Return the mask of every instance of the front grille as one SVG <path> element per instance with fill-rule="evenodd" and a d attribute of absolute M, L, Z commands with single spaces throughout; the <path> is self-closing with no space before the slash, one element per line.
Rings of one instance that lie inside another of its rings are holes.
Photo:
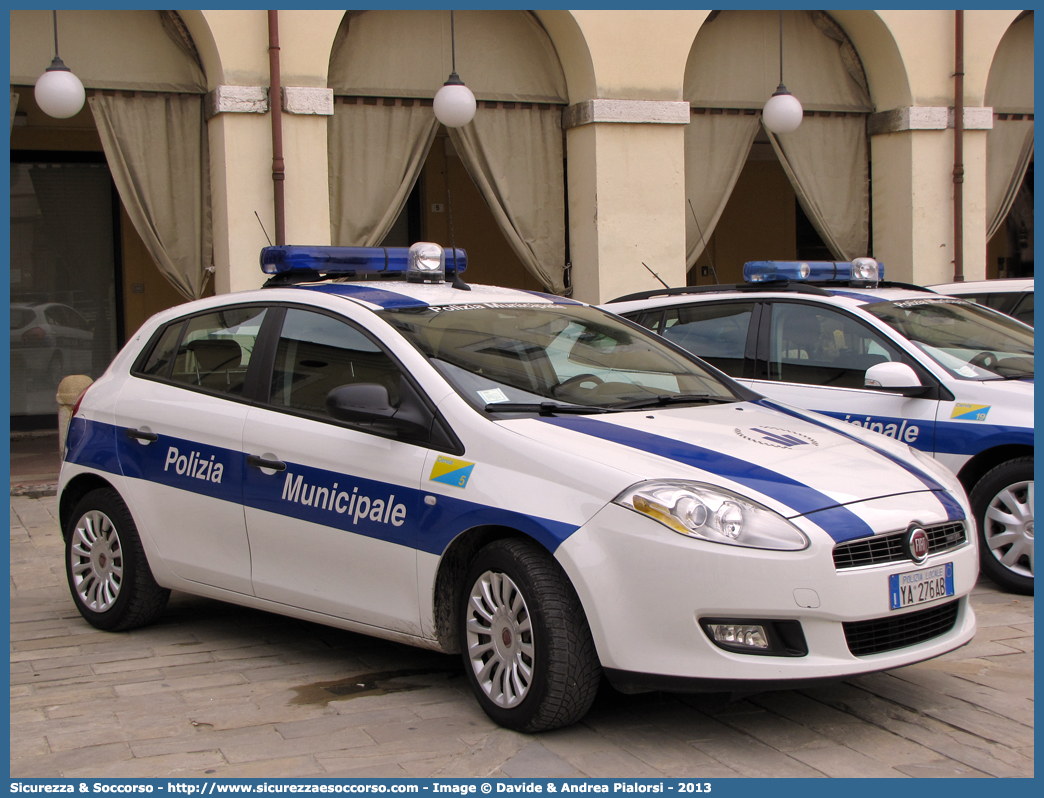
<path fill-rule="evenodd" d="M 844 622 L 843 626 L 848 646 L 854 656 L 865 656 L 889 651 L 918 644 L 949 632 L 956 622 L 959 602 L 953 601 L 946 604 L 900 615 L 855 622 Z"/>
<path fill-rule="evenodd" d="M 833 551 L 834 564 L 838 570 L 905 560 L 909 559 L 903 550 L 902 543 L 906 530 L 903 531 L 845 542 L 836 546 Z M 929 555 L 956 548 L 966 542 L 965 526 L 963 522 L 952 522 L 924 528 L 929 537 Z"/>

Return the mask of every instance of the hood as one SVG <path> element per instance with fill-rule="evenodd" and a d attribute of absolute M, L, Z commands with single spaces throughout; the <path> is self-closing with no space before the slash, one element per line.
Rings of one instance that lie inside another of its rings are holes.
<path fill-rule="evenodd" d="M 632 474 L 636 482 L 646 479 L 686 479 L 720 485 L 762 503 L 790 519 L 884 497 L 932 491 L 936 508 L 941 502 L 950 520 L 964 519 L 964 512 L 945 486 L 900 447 L 884 438 L 877 444 L 832 428 L 828 421 L 774 403 L 762 402 L 579 416 L 545 417 L 503 422 L 515 432 L 573 452 Z M 862 524 L 862 534 L 873 534 Z"/>

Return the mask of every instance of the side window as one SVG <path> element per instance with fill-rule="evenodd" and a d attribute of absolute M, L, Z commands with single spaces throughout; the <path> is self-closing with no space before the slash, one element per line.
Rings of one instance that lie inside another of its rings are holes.
<path fill-rule="evenodd" d="M 212 391 L 238 396 L 242 394 L 248 365 L 265 313 L 264 308 L 250 307 L 233 307 L 190 318 L 181 341 L 174 356 L 173 368 L 170 377 L 175 382 Z M 159 353 L 168 337 L 164 333 L 153 355 Z M 151 357 L 145 371 L 152 362 Z"/>
<path fill-rule="evenodd" d="M 865 371 L 877 363 L 902 360 L 901 354 L 886 338 L 847 314 L 826 308 L 796 303 L 772 303 L 769 349 L 769 380 L 833 387 L 863 388 Z"/>
<path fill-rule="evenodd" d="M 976 294 L 972 294 L 960 294 L 959 297 L 964 300 L 978 304 L 983 304 L 988 306 L 989 295 L 985 293 Z"/>
<path fill-rule="evenodd" d="M 664 314 L 662 310 L 657 309 L 652 311 L 647 311 L 636 314 L 630 314 L 626 317 L 640 325 L 657 333 L 662 333 L 662 323 Z"/>
<path fill-rule="evenodd" d="M 730 376 L 737 378 L 743 377 L 744 351 L 754 303 L 701 303 L 696 305 L 667 309 L 664 321 L 664 329 L 660 332 L 664 337 L 710 363 Z"/>
<path fill-rule="evenodd" d="M 1034 293 L 1029 293 L 1024 295 L 1019 303 L 1012 312 L 1013 317 L 1029 326 L 1033 326 L 1034 322 Z"/>
<path fill-rule="evenodd" d="M 291 308 L 286 313 L 277 347 L 269 401 L 271 405 L 326 416 L 326 396 L 335 388 L 352 383 L 375 383 L 386 387 L 391 405 L 399 404 L 401 372 L 393 359 L 364 334 L 347 323 L 323 314 Z"/>
<path fill-rule="evenodd" d="M 171 364 L 173 363 L 179 339 L 185 323 L 183 320 L 167 326 L 163 331 L 145 362 L 140 369 L 138 373 L 150 376 L 169 377 Z"/>

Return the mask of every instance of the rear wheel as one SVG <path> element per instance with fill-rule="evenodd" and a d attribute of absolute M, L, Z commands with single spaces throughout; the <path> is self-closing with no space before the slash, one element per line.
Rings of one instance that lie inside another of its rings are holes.
<path fill-rule="evenodd" d="M 126 630 L 151 623 L 161 614 L 171 592 L 157 585 L 150 570 L 134 523 L 129 511 L 117 492 L 111 489 L 97 489 L 84 496 L 73 511 L 66 532 L 66 571 L 72 597 L 81 615 L 95 627 L 109 631 Z"/>
<path fill-rule="evenodd" d="M 478 701 L 488 716 L 500 725 L 520 731 L 533 732 L 564 727 L 577 721 L 588 711 L 597 693 L 601 671 L 584 611 L 572 585 L 554 558 L 535 544 L 517 538 L 497 541 L 479 551 L 465 580 L 460 630 L 465 668 Z"/>
<path fill-rule="evenodd" d="M 1027 457 L 1008 461 L 989 471 L 973 488 L 970 498 L 979 534 L 981 568 L 983 573 L 1003 588 L 1021 594 L 1033 594 L 1034 506 L 1034 490 L 1033 457 Z"/>

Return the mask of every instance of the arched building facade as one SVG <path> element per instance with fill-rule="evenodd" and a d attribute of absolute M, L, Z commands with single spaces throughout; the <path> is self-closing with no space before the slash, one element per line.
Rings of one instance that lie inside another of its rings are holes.
<path fill-rule="evenodd" d="M 780 15 L 774 11 L 457 11 L 456 70 L 480 100 L 475 122 L 450 131 L 435 123 L 430 102 L 452 68 L 448 11 L 282 10 L 278 19 L 286 241 L 305 244 L 403 244 L 428 239 L 469 249 L 471 280 L 562 293 L 593 303 L 660 284 L 652 272 L 671 285 L 735 280 L 744 259 L 875 256 L 891 278 L 925 284 L 950 280 L 954 272 L 954 128 L 955 11 L 789 11 L 782 14 L 783 81 L 805 105 L 803 125 L 792 134 L 770 135 L 761 125 L 760 110 L 780 79 Z M 275 229 L 268 11 L 62 11 L 57 14 L 60 55 L 88 89 L 88 105 L 71 120 L 51 120 L 36 105 L 31 87 L 55 54 L 51 11 L 11 11 L 11 305 L 53 302 L 74 307 L 91 329 L 90 357 L 74 369 L 94 374 L 148 315 L 192 296 L 256 287 L 262 280 L 256 257 Z M 968 10 L 964 13 L 963 272 L 968 279 L 1032 272 L 1033 70 L 1033 12 Z M 31 363 L 12 385 L 12 414 L 43 416 L 51 379 L 74 366 Z"/>

